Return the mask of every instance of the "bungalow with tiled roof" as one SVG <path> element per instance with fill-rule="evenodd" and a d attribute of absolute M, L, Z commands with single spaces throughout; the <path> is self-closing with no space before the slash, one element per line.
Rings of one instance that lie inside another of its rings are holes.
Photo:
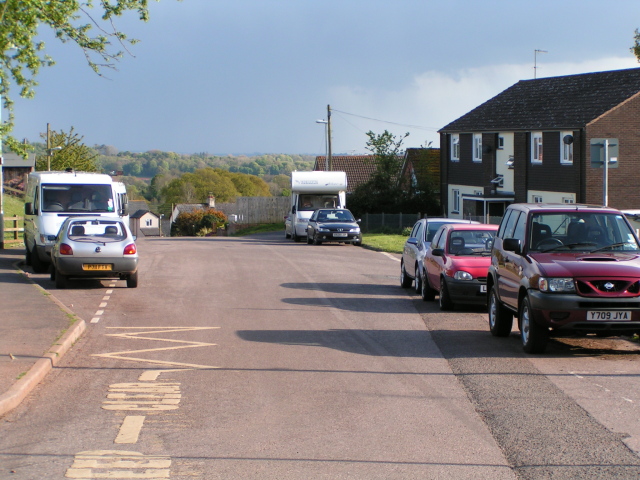
<path fill-rule="evenodd" d="M 551 202 L 604 204 L 603 165 L 592 166 L 590 149 L 591 139 L 616 138 L 619 148 L 617 168 L 608 168 L 608 205 L 621 209 L 640 208 L 640 190 L 637 186 L 640 164 L 640 68 L 520 81 L 480 106 L 447 125 L 439 131 L 441 140 L 441 198 L 447 214 L 452 217 L 485 216 L 501 217 L 507 205 L 514 202 Z"/>
<path fill-rule="evenodd" d="M 376 170 L 376 166 L 373 155 L 353 155 L 351 156 L 331 156 L 331 166 L 333 171 L 344 171 L 347 176 L 347 194 L 353 193 L 357 187 L 367 182 Z M 316 171 L 322 171 L 326 170 L 326 156 L 317 156 L 313 170 Z"/>

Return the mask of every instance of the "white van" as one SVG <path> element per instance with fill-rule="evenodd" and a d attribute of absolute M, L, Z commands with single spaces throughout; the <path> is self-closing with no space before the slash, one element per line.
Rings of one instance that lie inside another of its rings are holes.
<path fill-rule="evenodd" d="M 285 219 L 285 238 L 292 238 L 296 242 L 307 235 L 307 224 L 314 210 L 321 208 L 346 208 L 346 200 L 347 178 L 345 172 L 335 171 L 313 171 L 309 172 L 292 172 L 291 182 L 291 204 L 289 212 Z"/>
<path fill-rule="evenodd" d="M 51 261 L 50 252 L 56 236 L 63 221 L 70 216 L 95 215 L 119 218 L 128 216 L 126 190 L 122 193 L 123 184 L 119 187 L 109 175 L 83 172 L 36 172 L 29 174 L 25 198 L 25 220 L 24 239 L 26 252 L 25 257 L 26 264 L 31 266 L 35 272 L 42 273 L 47 270 Z"/>

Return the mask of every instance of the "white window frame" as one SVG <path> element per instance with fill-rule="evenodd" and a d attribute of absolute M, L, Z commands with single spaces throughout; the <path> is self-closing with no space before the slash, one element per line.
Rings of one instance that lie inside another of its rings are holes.
<path fill-rule="evenodd" d="M 560 164 L 571 165 L 573 164 L 573 143 L 569 144 L 564 144 L 564 137 L 568 135 L 573 136 L 573 132 L 567 131 L 560 133 Z"/>
<path fill-rule="evenodd" d="M 452 189 L 452 213 L 459 213 L 460 211 L 460 190 L 458 189 Z"/>
<path fill-rule="evenodd" d="M 472 158 L 473 162 L 480 163 L 482 162 L 482 134 L 473 134 L 473 156 Z"/>
<path fill-rule="evenodd" d="M 570 197 L 563 197 L 563 203 L 566 204 L 574 204 L 575 202 L 574 198 Z"/>
<path fill-rule="evenodd" d="M 531 132 L 531 164 L 543 164 L 543 137 L 542 132 Z"/>
<path fill-rule="evenodd" d="M 540 195 L 532 195 L 532 203 L 543 203 L 543 197 Z"/>
<path fill-rule="evenodd" d="M 452 134 L 451 137 L 451 161 L 454 162 L 458 162 L 460 158 L 460 139 L 459 134 Z"/>

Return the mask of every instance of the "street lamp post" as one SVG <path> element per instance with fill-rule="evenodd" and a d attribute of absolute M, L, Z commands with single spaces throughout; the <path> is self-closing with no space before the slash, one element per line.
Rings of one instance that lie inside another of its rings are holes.
<path fill-rule="evenodd" d="M 328 121 L 323 119 L 318 119 L 320 120 L 316 120 L 316 123 L 325 125 L 325 170 L 328 170 L 328 136 L 327 129 Z"/>
<path fill-rule="evenodd" d="M 316 123 L 326 124 L 326 157 L 325 170 L 330 171 L 332 170 L 332 155 L 331 132 L 331 110 L 330 105 L 327 105 L 327 120 L 317 120 Z"/>

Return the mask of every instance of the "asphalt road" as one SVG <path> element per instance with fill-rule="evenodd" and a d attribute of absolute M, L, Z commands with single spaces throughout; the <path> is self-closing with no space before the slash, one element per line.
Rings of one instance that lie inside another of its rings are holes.
<path fill-rule="evenodd" d="M 80 282 L 58 292 L 44 274 L 35 279 L 90 324 L 87 333 L 25 402 L 0 420 L 0 478 L 23 479 L 92 478 L 289 478 L 293 479 L 526 478 L 639 478 L 640 458 L 632 450 L 640 433 L 636 405 L 640 400 L 635 346 L 620 342 L 572 345 L 554 342 L 548 355 L 532 358 L 521 353 L 516 337 L 497 339 L 489 336 L 484 313 L 468 309 L 445 313 L 398 285 L 399 264 L 395 257 L 347 245 L 310 246 L 285 240 L 283 233 L 239 238 L 140 240 L 141 268 L 139 288 L 127 290 L 125 282 Z"/>

